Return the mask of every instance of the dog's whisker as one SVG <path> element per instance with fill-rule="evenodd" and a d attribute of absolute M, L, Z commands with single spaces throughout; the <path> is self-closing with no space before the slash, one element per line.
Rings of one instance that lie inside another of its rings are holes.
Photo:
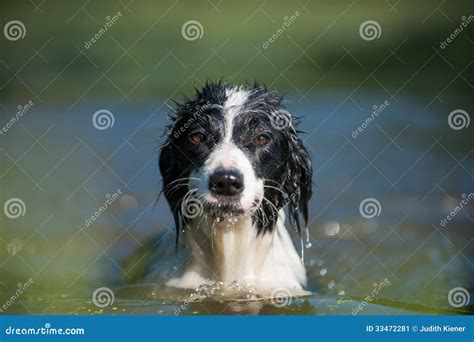
<path fill-rule="evenodd" d="M 171 195 L 178 189 L 182 187 L 184 187 L 188 185 L 187 183 L 182 183 L 184 184 L 176 184 L 172 187 L 170 189 L 166 189 L 165 192 L 167 195 Z"/>
<path fill-rule="evenodd" d="M 277 214 L 279 210 L 277 208 L 269 199 L 264 196 L 263 199 L 263 200 L 267 201 L 267 203 L 275 209 L 276 214 Z"/>
<path fill-rule="evenodd" d="M 173 181 L 167 184 L 166 187 L 167 187 L 175 183 L 183 181 L 194 180 L 201 181 L 201 179 L 196 177 L 182 177 L 184 178 L 180 178 Z"/>

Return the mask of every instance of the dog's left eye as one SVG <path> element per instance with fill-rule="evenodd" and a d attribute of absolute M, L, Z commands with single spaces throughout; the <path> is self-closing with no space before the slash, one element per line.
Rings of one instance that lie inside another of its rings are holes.
<path fill-rule="evenodd" d="M 205 141 L 206 139 L 206 135 L 202 132 L 198 131 L 190 134 L 189 137 L 192 142 L 196 144 L 199 144 Z"/>
<path fill-rule="evenodd" d="M 267 145 L 270 141 L 270 137 L 266 134 L 259 134 L 254 140 L 254 142 L 256 145 L 263 146 Z"/>

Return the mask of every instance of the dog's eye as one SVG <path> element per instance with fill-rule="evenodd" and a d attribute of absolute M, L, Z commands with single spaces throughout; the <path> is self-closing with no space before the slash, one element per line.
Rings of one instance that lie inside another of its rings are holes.
<path fill-rule="evenodd" d="M 202 132 L 198 131 L 190 134 L 189 137 L 192 143 L 199 144 L 205 141 L 206 139 L 206 135 Z"/>
<path fill-rule="evenodd" d="M 260 146 L 264 146 L 268 144 L 270 140 L 269 136 L 265 134 L 261 134 L 255 138 L 254 141 L 255 144 Z"/>

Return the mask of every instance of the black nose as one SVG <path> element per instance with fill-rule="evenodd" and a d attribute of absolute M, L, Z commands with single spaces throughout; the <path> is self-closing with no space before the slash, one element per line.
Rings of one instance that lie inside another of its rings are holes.
<path fill-rule="evenodd" d="M 209 188 L 212 193 L 217 195 L 226 196 L 234 196 L 240 194 L 243 190 L 244 186 L 242 174 L 238 170 L 228 169 L 217 169 L 210 177 L 209 184 Z"/>

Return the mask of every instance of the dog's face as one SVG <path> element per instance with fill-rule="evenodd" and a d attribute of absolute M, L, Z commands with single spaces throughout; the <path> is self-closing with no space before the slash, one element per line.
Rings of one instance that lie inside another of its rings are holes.
<path fill-rule="evenodd" d="M 310 160 L 293 124 L 294 118 L 281 106 L 281 97 L 258 86 L 246 88 L 232 88 L 213 83 L 205 86 L 201 91 L 197 91 L 195 99 L 189 100 L 178 106 L 164 146 L 162 148 L 160 158 L 160 168 L 163 179 L 163 191 L 173 212 L 178 229 L 196 214 L 210 216 L 216 219 L 235 219 L 246 215 L 252 217 L 259 232 L 271 231 L 277 219 L 279 210 L 287 204 L 291 223 L 299 230 L 299 212 L 307 220 L 307 203 L 311 195 L 312 179 L 312 169 Z M 187 215 L 185 205 L 198 205 L 199 214 L 194 211 Z"/>

